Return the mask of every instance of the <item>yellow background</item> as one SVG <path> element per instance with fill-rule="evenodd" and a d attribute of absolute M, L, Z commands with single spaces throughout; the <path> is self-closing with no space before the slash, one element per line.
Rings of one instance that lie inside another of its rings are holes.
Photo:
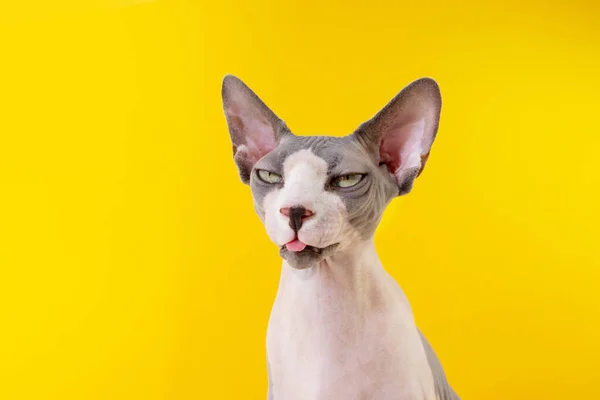
<path fill-rule="evenodd" d="M 409 196 L 395 200 L 375 237 L 382 261 L 407 292 L 418 322 L 440 356 L 451 382 L 464 399 L 598 399 L 600 344 L 599 166 L 600 150 L 600 3 L 591 1 L 486 2 L 312 1 L 49 1 L 2 0 L 0 12 L 0 399 L 145 399 L 265 399 L 266 381 L 264 345 L 266 324 L 278 282 L 280 260 L 253 211 L 249 189 L 239 182 L 221 109 L 220 87 L 223 74 L 234 73 L 247 82 L 298 133 L 346 134 L 368 119 L 410 80 L 429 75 L 439 80 L 444 100 L 441 128 L 427 167 Z"/>

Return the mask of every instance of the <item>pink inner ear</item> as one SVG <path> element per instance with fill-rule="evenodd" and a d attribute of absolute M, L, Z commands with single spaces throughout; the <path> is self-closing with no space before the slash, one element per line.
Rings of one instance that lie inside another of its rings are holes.
<path fill-rule="evenodd" d="M 263 116 L 251 112 L 237 107 L 231 107 L 228 111 L 231 118 L 237 126 L 236 129 L 237 133 L 233 139 L 236 144 L 238 151 L 243 150 L 246 154 L 246 158 L 253 164 L 263 157 L 277 146 L 275 136 L 275 132 L 271 124 L 268 123 Z"/>
<path fill-rule="evenodd" d="M 420 168 L 421 164 L 421 154 L 424 147 L 425 119 L 421 119 L 414 122 L 397 124 L 387 128 L 383 135 L 380 147 L 380 162 L 384 163 L 388 166 L 388 170 L 395 175 L 399 179 L 405 170 L 415 168 Z"/>
<path fill-rule="evenodd" d="M 277 144 L 275 140 L 273 129 L 269 125 L 257 123 L 253 126 L 248 126 L 243 129 L 248 129 L 248 133 L 246 136 L 246 144 L 251 159 L 254 164 L 262 157 L 276 148 Z"/>

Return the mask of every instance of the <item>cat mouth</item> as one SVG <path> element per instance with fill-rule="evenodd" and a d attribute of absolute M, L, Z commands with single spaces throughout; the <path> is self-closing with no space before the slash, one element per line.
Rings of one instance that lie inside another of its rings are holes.
<path fill-rule="evenodd" d="M 298 247 L 293 248 L 292 245 L 288 246 L 288 244 L 281 246 L 281 249 L 284 250 L 300 254 L 300 253 L 307 252 L 313 252 L 317 254 L 319 254 L 326 248 L 321 248 L 313 246 L 308 245 L 304 245 L 302 249 L 297 249 Z"/>
<path fill-rule="evenodd" d="M 295 240 L 280 247 L 280 254 L 294 269 L 306 269 L 321 261 L 333 253 L 336 248 L 338 247 L 339 243 L 335 243 L 331 245 L 322 248 L 308 245 L 301 242 L 296 244 L 297 240 Z"/>

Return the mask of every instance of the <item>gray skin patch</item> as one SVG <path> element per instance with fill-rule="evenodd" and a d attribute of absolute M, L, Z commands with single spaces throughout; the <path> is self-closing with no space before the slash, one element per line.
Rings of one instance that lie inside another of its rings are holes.
<path fill-rule="evenodd" d="M 285 182 L 283 164 L 288 156 L 304 149 L 308 149 L 327 163 L 328 167 L 326 183 L 324 189 L 333 193 L 340 197 L 346 207 L 348 222 L 365 240 L 373 235 L 388 203 L 400 193 L 394 177 L 385 165 L 379 166 L 355 136 L 336 137 L 324 136 L 297 136 L 290 133 L 284 136 L 277 147 L 259 161 L 250 176 L 250 184 L 253 195 L 255 210 L 263 221 L 266 212 L 261 208 L 265 197 L 270 191 L 283 187 L 283 184 L 271 184 L 263 182 L 257 175 L 258 169 L 265 169 L 283 176 Z M 318 263 L 334 251 L 337 244 L 323 249 L 308 247 L 300 252 L 291 252 L 284 248 L 280 249 L 280 254 L 293 268 L 304 269 Z M 353 173 L 364 174 L 364 178 L 355 186 L 348 188 L 342 188 L 332 185 L 332 181 L 340 176 Z"/>
<path fill-rule="evenodd" d="M 283 137 L 277 148 L 267 155 L 257 163 L 258 168 L 254 168 L 250 177 L 250 181 L 255 207 L 260 217 L 264 219 L 264 211 L 261 207 L 265 196 L 271 191 L 282 186 L 277 184 L 268 184 L 261 181 L 257 176 L 257 169 L 266 169 L 284 176 L 283 165 L 288 156 L 304 149 L 309 149 L 317 156 L 323 159 L 328 164 L 327 181 L 324 189 L 333 192 L 341 198 L 347 210 L 349 222 L 365 239 L 373 235 L 385 208 L 392 199 L 399 195 L 399 188 L 394 178 L 385 165 L 378 166 L 354 135 L 342 137 L 318 136 L 299 136 L 288 134 Z M 352 173 L 365 174 L 364 178 L 355 186 L 348 188 L 335 187 L 331 183 L 335 178 Z"/>
<path fill-rule="evenodd" d="M 334 252 L 339 245 L 339 242 L 321 249 L 310 246 L 299 252 L 290 252 L 285 246 L 280 249 L 280 256 L 287 261 L 290 266 L 296 269 L 301 270 L 309 268 L 323 260 Z"/>

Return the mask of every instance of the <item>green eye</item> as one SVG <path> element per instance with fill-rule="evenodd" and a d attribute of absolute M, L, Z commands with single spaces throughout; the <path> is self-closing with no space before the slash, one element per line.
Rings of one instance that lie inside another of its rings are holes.
<path fill-rule="evenodd" d="M 342 188 L 347 188 L 355 186 L 357 184 L 364 178 L 365 174 L 362 174 L 356 173 L 354 174 L 350 174 L 341 176 L 335 179 L 333 183 L 336 186 Z"/>
<path fill-rule="evenodd" d="M 279 175 L 275 173 L 265 170 L 258 170 L 258 177 L 264 182 L 271 184 L 281 183 L 283 178 Z"/>

